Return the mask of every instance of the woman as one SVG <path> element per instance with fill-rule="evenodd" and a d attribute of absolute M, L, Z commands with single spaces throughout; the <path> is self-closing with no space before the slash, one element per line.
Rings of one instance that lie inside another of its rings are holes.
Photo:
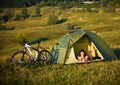
<path fill-rule="evenodd" d="M 87 57 L 84 50 L 81 50 L 78 56 L 78 60 L 82 62 L 88 61 L 88 55 Z"/>

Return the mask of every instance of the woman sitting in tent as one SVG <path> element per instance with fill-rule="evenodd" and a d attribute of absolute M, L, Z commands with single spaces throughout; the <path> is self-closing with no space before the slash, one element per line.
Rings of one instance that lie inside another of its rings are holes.
<path fill-rule="evenodd" d="M 88 61 L 88 58 L 90 57 L 86 56 L 86 54 L 84 50 L 82 50 L 79 52 L 78 59 L 79 61 L 83 62 Z"/>
<path fill-rule="evenodd" d="M 79 61 L 84 62 L 89 60 L 89 58 L 86 54 L 84 50 L 82 50 L 79 52 L 78 59 Z M 92 60 L 92 56 L 90 56 L 90 60 Z"/>

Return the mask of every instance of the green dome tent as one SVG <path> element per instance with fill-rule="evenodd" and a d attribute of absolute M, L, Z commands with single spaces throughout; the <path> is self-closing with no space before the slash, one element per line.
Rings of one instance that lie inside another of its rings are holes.
<path fill-rule="evenodd" d="M 95 61 L 99 61 L 103 60 L 107 61 L 116 60 L 117 58 L 112 49 L 107 45 L 105 41 L 100 38 L 100 37 L 93 33 L 89 31 L 85 30 L 76 30 L 72 32 L 63 36 L 58 43 L 56 43 L 52 50 L 53 60 L 52 58 L 53 62 L 53 63 L 66 64 L 77 63 L 81 63 L 77 58 L 78 53 L 79 55 L 80 50 L 85 50 L 86 54 L 88 54 L 88 45 L 92 51 L 92 55 L 94 59 L 95 60 L 93 60 L 90 62 Z"/>

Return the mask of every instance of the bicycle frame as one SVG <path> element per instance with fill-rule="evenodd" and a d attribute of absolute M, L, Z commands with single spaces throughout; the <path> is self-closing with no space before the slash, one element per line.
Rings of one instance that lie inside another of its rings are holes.
<path fill-rule="evenodd" d="M 36 61 L 38 56 L 38 50 L 34 48 L 26 43 L 24 47 L 24 49 L 25 53 L 27 48 L 27 52 L 28 51 L 30 56 L 32 57 L 34 61 Z M 30 48 L 31 48 L 36 51 L 36 54 L 35 57 L 31 50 Z"/>

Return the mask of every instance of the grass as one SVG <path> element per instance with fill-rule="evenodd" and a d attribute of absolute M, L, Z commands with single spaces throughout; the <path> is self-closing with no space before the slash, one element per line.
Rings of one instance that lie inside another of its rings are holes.
<path fill-rule="evenodd" d="M 113 48 L 119 59 L 120 59 L 120 24 L 120 14 L 119 12 L 113 13 L 87 13 L 75 12 L 73 8 L 71 9 L 61 10 L 57 7 L 43 7 L 44 8 L 41 8 L 42 17 L 32 18 L 31 17 L 25 20 L 17 21 L 10 21 L 4 24 L 6 25 L 4 26 L 13 27 L 16 29 L 14 30 L 0 31 L 0 84 L 5 85 L 22 85 L 26 84 L 27 85 L 35 85 L 40 84 L 45 85 L 49 84 L 56 85 L 65 85 L 63 84 L 72 85 L 81 85 L 79 84 L 86 85 L 118 85 L 120 81 L 120 61 L 104 62 L 99 62 L 87 64 L 81 64 L 65 65 L 65 66 L 54 64 L 55 65 L 41 66 L 36 66 L 32 65 L 31 67 L 27 68 L 22 68 L 18 66 L 14 66 L 10 64 L 9 60 L 11 55 L 17 50 L 18 50 L 22 49 L 22 45 L 21 47 L 16 40 L 16 37 L 21 33 L 22 33 L 26 34 L 30 42 L 31 41 L 41 37 L 46 37 L 50 39 L 41 45 L 45 47 L 47 46 L 51 50 L 55 43 L 65 34 L 71 31 L 63 28 L 67 23 L 80 26 L 82 30 L 89 30 L 94 32 L 105 40 L 111 48 Z M 65 18 L 67 18 L 67 21 L 63 23 L 54 25 L 48 25 L 47 22 L 49 15 L 53 12 L 55 12 L 55 14 L 60 14 L 59 17 L 60 19 Z M 34 6 L 28 8 L 28 9 L 30 13 L 34 14 L 33 8 L 34 10 Z M 16 13 L 20 13 L 21 8 L 17 9 L 16 8 Z"/>
<path fill-rule="evenodd" d="M 100 85 L 98 84 L 107 85 L 117 85 L 120 81 L 120 63 L 119 61 L 105 62 L 100 62 L 85 64 L 80 64 L 66 65 L 64 66 L 55 64 L 55 65 L 44 66 L 42 67 L 38 66 L 36 67 L 32 66 L 28 68 L 22 68 L 18 66 L 14 66 L 9 63 L 9 60 L 8 62 L 3 62 L 1 59 L 0 62 L 0 72 L 1 70 L 0 80 L 1 84 L 5 85 L 7 84 L 11 85 L 15 84 L 20 85 L 40 85 L 38 84 L 47 85 L 47 84 L 54 85 L 62 85 L 66 84 L 69 85 L 73 84 L 78 85 L 80 84 L 85 85 Z M 7 61 L 7 59 L 5 60 Z"/>

